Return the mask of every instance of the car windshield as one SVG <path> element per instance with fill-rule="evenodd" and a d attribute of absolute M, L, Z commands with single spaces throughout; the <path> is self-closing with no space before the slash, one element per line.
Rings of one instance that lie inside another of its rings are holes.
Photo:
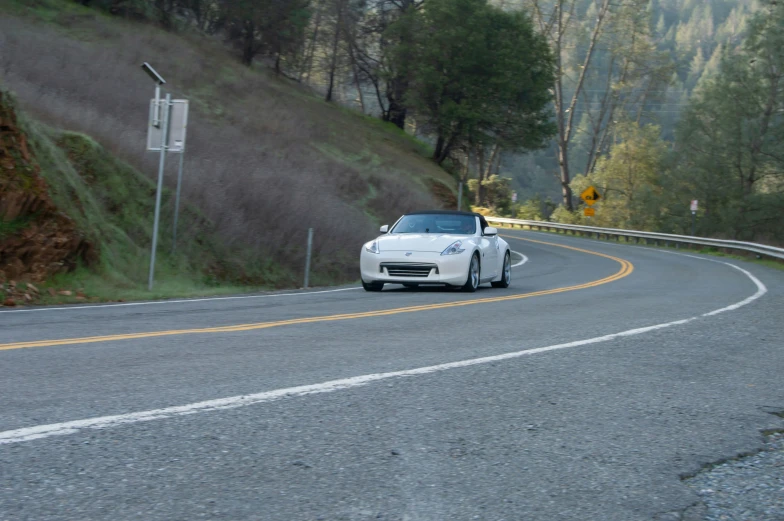
<path fill-rule="evenodd" d="M 476 221 L 475 217 L 471 215 L 449 214 L 410 214 L 402 217 L 392 230 L 391 233 L 401 234 L 406 233 L 413 233 L 420 234 L 424 233 L 473 235 L 476 230 Z"/>

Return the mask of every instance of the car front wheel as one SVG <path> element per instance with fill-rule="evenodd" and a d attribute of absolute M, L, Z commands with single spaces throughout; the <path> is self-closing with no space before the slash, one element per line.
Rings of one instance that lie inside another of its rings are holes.
<path fill-rule="evenodd" d="M 376 282 L 368 283 L 362 281 L 362 285 L 365 291 L 371 291 L 375 292 L 382 291 L 383 287 L 384 287 L 384 283 L 380 282 Z"/>
<path fill-rule="evenodd" d="M 510 286 L 511 280 L 511 257 L 509 252 L 507 252 L 504 258 L 503 271 L 502 276 L 500 281 L 492 282 L 492 286 L 496 288 L 506 288 Z"/>
<path fill-rule="evenodd" d="M 480 263 L 478 254 L 474 253 L 470 263 L 466 282 L 461 289 L 466 292 L 475 292 L 479 285 L 480 275 Z"/>

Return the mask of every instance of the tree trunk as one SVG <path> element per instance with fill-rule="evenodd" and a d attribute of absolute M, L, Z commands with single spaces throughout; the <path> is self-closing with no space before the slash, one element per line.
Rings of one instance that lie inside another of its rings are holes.
<path fill-rule="evenodd" d="M 357 93 L 360 106 L 362 113 L 365 115 L 366 111 L 363 92 L 361 87 L 361 83 L 359 79 L 359 70 L 356 58 L 355 51 L 353 36 L 349 44 L 349 54 L 351 62 L 355 86 Z"/>
<path fill-rule="evenodd" d="M 404 131 L 407 114 L 407 109 L 405 106 L 405 98 L 408 88 L 408 78 L 401 74 L 394 74 L 387 84 L 387 91 L 388 109 L 384 119 L 394 124 Z M 412 9 L 416 8 L 415 0 L 402 0 L 397 4 L 401 16 L 403 16 Z M 439 165 L 443 160 L 442 158 Z"/>
<path fill-rule="evenodd" d="M 343 22 L 343 6 L 344 0 L 337 0 L 337 19 L 333 41 L 332 48 L 332 54 L 330 66 L 328 90 L 325 99 L 327 102 L 331 102 L 333 98 L 334 82 L 337 65 L 337 56 L 339 43 Z"/>
<path fill-rule="evenodd" d="M 479 206 L 486 206 L 487 202 L 487 192 L 483 182 L 491 176 L 500 163 L 500 154 L 501 148 L 498 144 L 494 144 L 486 163 L 485 160 L 485 150 L 484 146 L 480 146 L 477 151 L 478 173 L 478 187 L 475 200 L 475 204 Z"/>
<path fill-rule="evenodd" d="M 443 136 L 439 136 L 437 141 L 436 150 L 434 154 L 434 158 L 437 164 L 440 165 L 446 160 L 449 155 L 454 144 L 454 136 L 445 139 Z"/>
<path fill-rule="evenodd" d="M 466 155 L 465 162 L 463 166 L 461 171 L 460 180 L 463 184 L 467 183 L 470 170 L 471 153 L 471 149 L 467 147 L 466 151 Z"/>
<path fill-rule="evenodd" d="M 405 129 L 405 122 L 407 114 L 407 110 L 403 103 L 403 99 L 408 88 L 408 80 L 399 76 L 394 78 L 390 81 L 387 93 L 388 107 L 386 120 L 394 124 L 401 129 Z"/>
<path fill-rule="evenodd" d="M 562 26 L 563 24 L 563 2 L 559 0 L 556 6 L 557 12 L 557 20 L 555 44 L 556 70 L 555 97 L 559 175 L 560 181 L 562 188 L 562 199 L 564 207 L 569 211 L 573 211 L 572 196 L 570 185 L 570 174 L 568 162 L 568 150 L 569 142 L 566 131 L 566 124 L 564 115 L 563 82 L 563 61 L 561 45 L 563 34 Z"/>
<path fill-rule="evenodd" d="M 564 23 L 563 11 L 564 5 L 564 0 L 557 0 L 554 15 L 551 22 L 545 23 L 538 2 L 534 3 L 536 17 L 542 32 L 550 38 L 556 59 L 555 104 L 556 113 L 559 177 L 562 188 L 563 203 L 565 208 L 570 211 L 574 210 L 572 199 L 572 191 L 569 185 L 571 180 L 568 158 L 570 141 L 572 136 L 575 111 L 576 106 L 582 91 L 592 58 L 596 50 L 599 36 L 602 32 L 603 23 L 610 7 L 610 0 L 603 0 L 597 15 L 596 24 L 592 30 L 587 51 L 568 107 L 564 107 L 563 80 L 564 75 L 562 49 L 563 36 L 568 28 L 569 19 Z M 575 3 L 572 1 L 572 9 L 569 14 L 571 19 Z"/>
<path fill-rule="evenodd" d="M 155 6 L 158 13 L 158 18 L 160 23 L 163 28 L 168 30 L 172 28 L 173 25 L 172 20 L 172 13 L 173 7 L 171 4 L 171 0 L 155 0 Z"/>
<path fill-rule="evenodd" d="M 485 177 L 485 170 L 484 147 L 480 146 L 477 151 L 477 157 L 478 169 L 477 174 L 478 178 L 477 189 L 475 196 L 475 205 L 481 207 L 482 207 L 486 196 L 486 190 L 483 184 Z"/>
<path fill-rule="evenodd" d="M 603 142 L 599 137 L 603 128 L 602 124 L 606 117 L 611 98 L 612 82 L 612 74 L 616 57 L 612 56 L 608 65 L 608 69 L 605 90 L 601 103 L 598 117 L 595 122 L 589 110 L 588 115 L 591 120 L 591 144 L 588 151 L 588 156 L 583 174 L 587 177 L 594 170 L 599 154 L 600 147 Z M 611 117 L 607 124 L 611 125 Z"/>
<path fill-rule="evenodd" d="M 252 21 L 246 21 L 244 25 L 245 25 L 243 48 L 242 63 L 247 66 L 251 66 L 256 53 L 255 48 L 255 27 Z"/>
<path fill-rule="evenodd" d="M 306 49 L 306 54 L 302 69 L 299 76 L 300 83 L 305 75 L 308 82 L 309 82 L 313 64 L 313 60 L 315 52 L 315 49 L 318 38 L 322 13 L 323 4 L 323 0 L 322 0 L 317 4 L 316 11 L 316 17 L 314 23 L 314 29 L 311 38 L 310 44 Z"/>
<path fill-rule="evenodd" d="M 445 142 L 443 135 L 439 134 L 436 143 L 433 158 L 436 162 L 441 156 L 444 148 Z"/>

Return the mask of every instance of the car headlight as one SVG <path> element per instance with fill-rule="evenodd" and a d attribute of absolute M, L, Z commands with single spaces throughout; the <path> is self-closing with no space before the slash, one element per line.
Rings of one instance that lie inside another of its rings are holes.
<path fill-rule="evenodd" d="M 452 255 L 459 254 L 465 251 L 462 247 L 462 241 L 458 240 L 453 243 L 446 248 L 440 255 Z"/>
<path fill-rule="evenodd" d="M 367 252 L 375 254 L 379 254 L 380 252 L 378 242 L 374 240 L 365 244 L 364 247 Z"/>

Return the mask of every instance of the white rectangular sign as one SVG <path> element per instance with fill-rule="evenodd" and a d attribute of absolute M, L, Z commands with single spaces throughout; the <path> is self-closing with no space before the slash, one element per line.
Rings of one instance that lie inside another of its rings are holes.
<path fill-rule="evenodd" d="M 696 212 L 698 209 L 698 200 L 693 200 L 691 201 L 691 205 L 690 207 L 692 212 Z"/>
<path fill-rule="evenodd" d="M 171 100 L 171 113 L 170 111 L 167 151 L 175 153 L 183 153 L 185 148 L 186 135 L 188 118 L 188 100 Z M 159 100 L 160 106 L 160 125 L 157 127 L 153 125 L 155 114 L 155 101 L 153 98 L 150 102 L 150 112 L 148 124 L 147 150 L 152 151 L 161 151 L 163 122 L 166 101 L 162 99 Z"/>

